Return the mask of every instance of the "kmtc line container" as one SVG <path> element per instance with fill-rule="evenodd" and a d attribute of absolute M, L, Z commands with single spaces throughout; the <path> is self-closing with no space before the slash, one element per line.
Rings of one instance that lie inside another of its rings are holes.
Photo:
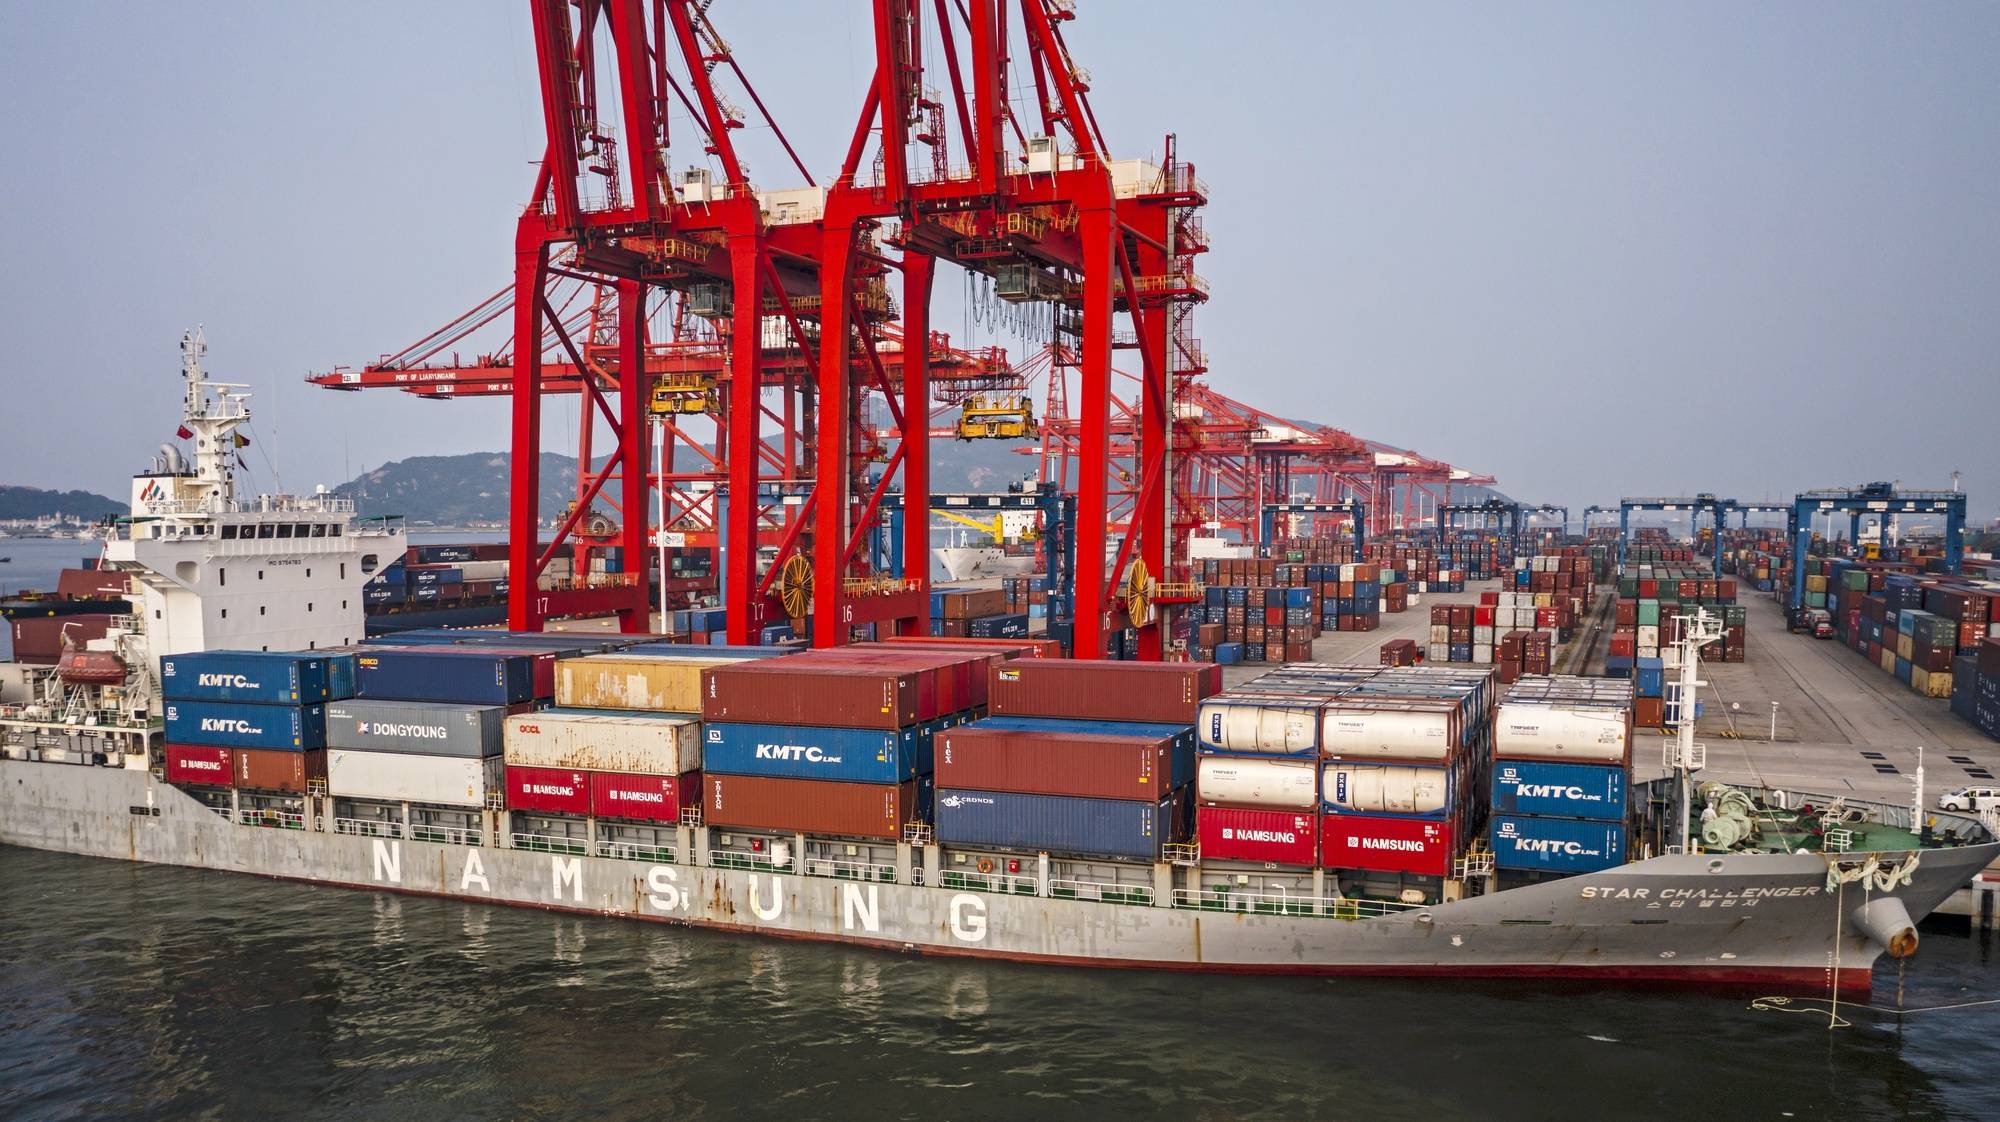
<path fill-rule="evenodd" d="M 501 791 L 504 781 L 502 762 L 499 757 L 478 758 L 332 749 L 327 754 L 329 790 L 334 796 L 382 801 L 475 807 L 481 806 L 488 791 Z"/>
<path fill-rule="evenodd" d="M 165 753 L 165 776 L 169 783 L 185 785 L 229 786 L 233 783 L 232 751 L 227 748 L 192 745 L 168 744 Z"/>
<path fill-rule="evenodd" d="M 1228 756 L 1204 756 L 1198 761 L 1196 791 L 1202 805 L 1227 805 L 1309 810 L 1316 808 L 1319 800 L 1319 769 L 1316 761 Z"/>
<path fill-rule="evenodd" d="M 654 822 L 673 822 L 679 819 L 684 799 L 700 799 L 702 783 L 701 773 L 693 772 L 680 775 L 648 775 L 607 772 L 589 772 L 591 813 L 599 817 L 633 819 Z"/>
<path fill-rule="evenodd" d="M 1221 689 L 1221 667 L 1211 663 L 1146 663 L 1059 659 L 1016 659 L 992 666 L 987 700 L 992 714 L 1194 724 L 1203 700 Z"/>
<path fill-rule="evenodd" d="M 1201 705 L 1196 727 L 1201 747 L 1205 753 L 1297 756 L 1309 758 L 1318 753 L 1323 702 L 1305 698 L 1290 698 L 1274 695 L 1224 695 L 1209 699 Z"/>
<path fill-rule="evenodd" d="M 868 783 L 901 783 L 932 771 L 932 752 L 936 721 L 892 730 L 711 722 L 704 727 L 701 770 L 713 774 L 755 775 Z"/>
<path fill-rule="evenodd" d="M 509 765 L 664 775 L 678 775 L 700 769 L 702 723 L 690 716 L 667 714 L 629 714 L 581 710 L 551 709 L 510 716 L 504 719 L 504 753 Z"/>
<path fill-rule="evenodd" d="M 590 773 L 579 770 L 510 766 L 505 767 L 505 800 L 509 809 L 540 813 L 568 815 L 589 815 L 591 806 Z"/>
<path fill-rule="evenodd" d="M 1318 847 L 1317 817 L 1311 812 L 1204 806 L 1197 809 L 1197 836 L 1204 861 L 1234 860 L 1310 867 L 1316 862 Z"/>
<path fill-rule="evenodd" d="M 897 784 L 867 784 L 766 777 L 704 774 L 702 780 L 704 821 L 710 826 L 887 839 L 900 838 L 905 823 L 921 821 L 928 811 L 929 787 L 927 780 Z"/>
<path fill-rule="evenodd" d="M 691 713 L 701 711 L 702 673 L 706 668 L 739 664 L 744 660 L 724 659 L 670 658 L 620 653 L 564 660 L 555 667 L 555 701 L 560 707 Z"/>
<path fill-rule="evenodd" d="M 479 705 L 509 706 L 534 699 L 532 657 L 524 655 L 487 653 L 474 646 L 408 648 L 371 648 L 357 655 L 360 697 L 378 700 L 400 700 Z"/>
<path fill-rule="evenodd" d="M 340 749 L 478 758 L 500 755 L 502 749 L 505 709 L 495 706 L 475 706 L 357 699 L 328 706 L 328 744 Z"/>
<path fill-rule="evenodd" d="M 920 697 L 920 674 L 908 669 L 869 669 L 856 665 L 828 666 L 807 663 L 811 656 L 799 655 L 774 664 L 755 662 L 706 669 L 703 676 L 702 716 L 709 721 L 897 729 L 926 719 Z M 767 666 L 784 667 L 784 672 L 763 669 Z"/>
<path fill-rule="evenodd" d="M 241 789 L 305 794 L 309 780 L 325 780 L 327 772 L 326 750 L 282 751 L 254 749 L 237 749 L 232 754 L 233 785 Z"/>
<path fill-rule="evenodd" d="M 1416 765 L 1362 764 L 1329 761 L 1323 768 L 1321 782 L 1323 809 L 1330 814 L 1386 814 L 1443 818 L 1457 808 L 1455 774 L 1450 768 Z"/>
<path fill-rule="evenodd" d="M 1625 831 L 1624 824 L 1559 818 L 1496 815 L 1491 822 L 1491 842 L 1496 868 L 1519 870 L 1535 870 L 1562 873 L 1588 873 L 1622 865 L 1625 861 Z"/>
<path fill-rule="evenodd" d="M 1420 818 L 1354 815 L 1326 815 L 1320 821 L 1322 867 L 1433 876 L 1445 876 L 1450 872 L 1454 831 L 1452 822 Z"/>
<path fill-rule="evenodd" d="M 356 683 L 355 657 L 350 654 L 309 654 L 251 651 L 213 651 L 162 656 L 160 668 L 162 691 L 165 699 L 291 705 L 342 699 L 353 696 Z"/>
<path fill-rule="evenodd" d="M 940 789 L 937 793 L 935 835 L 941 844 L 1048 852 L 1075 856 L 1158 860 L 1165 845 L 1173 842 L 1179 802 L 1171 797 L 1157 802 L 1115 800 L 983 790 Z"/>
<path fill-rule="evenodd" d="M 1571 707 L 1550 704 L 1506 702 L 1498 707 L 1494 720 L 1494 755 L 1503 758 L 1582 762 L 1626 763 L 1630 757 L 1633 718 L 1631 709 L 1605 706 Z"/>
<path fill-rule="evenodd" d="M 181 701 L 168 701 L 165 706 L 166 739 L 170 742 L 235 748 L 240 747 L 297 751 L 326 746 L 326 705 L 320 704 L 297 706 Z"/>
<path fill-rule="evenodd" d="M 1036 731 L 988 727 L 987 721 L 939 732 L 935 750 L 938 784 L 945 787 L 1156 802 L 1191 778 L 1184 766 L 1177 766 L 1177 751 L 1171 738 L 1158 735 L 1103 735 L 1072 731 Z"/>
<path fill-rule="evenodd" d="M 1493 764 L 1492 810 L 1497 814 L 1545 816 L 1623 822 L 1627 807 L 1627 777 L 1623 766 L 1516 760 L 1499 760 Z"/>

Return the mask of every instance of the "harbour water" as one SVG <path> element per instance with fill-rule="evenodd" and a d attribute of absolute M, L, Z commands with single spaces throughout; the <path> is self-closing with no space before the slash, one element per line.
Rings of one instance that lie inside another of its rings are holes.
<path fill-rule="evenodd" d="M 1148 1117 L 1197 1119 L 1667 1117 L 1992 1118 L 2000 1106 L 2000 1005 L 1935 1008 L 2000 997 L 2000 938 L 1935 921 L 1903 982 L 1906 1017 L 1842 1006 L 1851 1026 L 1828 1031 L 1824 1013 L 1757 1009 L 1743 996 L 1571 990 L 1557 986 L 1203 977 L 935 960 L 836 946 L 795 943 L 0 848 L 0 1118 L 775 1118 L 975 1119 Z M 1895 968 L 1877 969 L 1876 1005 L 1894 1004 Z"/>

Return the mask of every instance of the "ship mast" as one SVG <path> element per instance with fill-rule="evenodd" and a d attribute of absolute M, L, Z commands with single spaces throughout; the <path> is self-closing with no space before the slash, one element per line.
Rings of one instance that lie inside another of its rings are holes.
<path fill-rule="evenodd" d="M 1705 768 L 1705 746 L 1694 741 L 1696 720 L 1699 713 L 1698 689 L 1707 684 L 1698 677 L 1698 650 L 1722 637 L 1722 621 L 1698 605 L 1693 614 L 1674 617 L 1680 624 L 1678 681 L 1668 684 L 1666 704 L 1667 718 L 1676 726 L 1676 736 L 1666 744 L 1664 767 L 1675 776 L 1678 795 L 1678 848 L 1681 853 L 1689 852 L 1692 811 L 1692 773 Z"/>
<path fill-rule="evenodd" d="M 200 507 L 210 513 L 226 512 L 235 501 L 234 479 L 237 453 L 236 429 L 250 421 L 247 399 L 247 385 L 209 381 L 201 362 L 207 347 L 201 327 L 185 334 L 180 344 L 185 384 L 183 426 L 195 435 L 196 484 L 200 484 Z"/>

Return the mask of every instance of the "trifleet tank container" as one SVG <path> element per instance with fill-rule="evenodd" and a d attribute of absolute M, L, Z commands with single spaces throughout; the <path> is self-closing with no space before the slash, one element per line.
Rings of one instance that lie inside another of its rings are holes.
<path fill-rule="evenodd" d="M 498 792 L 504 783 L 502 762 L 498 756 L 479 758 L 333 749 L 328 752 L 328 789 L 334 796 L 384 801 L 479 807 L 489 791 Z"/>
<path fill-rule="evenodd" d="M 239 747 L 285 750 L 302 750 L 326 746 L 326 705 L 320 704 L 293 706 L 183 701 L 168 701 L 165 705 L 166 738 L 169 742 L 234 748 Z"/>
<path fill-rule="evenodd" d="M 1449 702 L 1353 702 L 1327 706 L 1321 722 L 1321 749 L 1326 756 L 1344 759 L 1402 759 L 1440 762 L 1450 758 L 1457 752 L 1459 733 L 1457 707 Z"/>
<path fill-rule="evenodd" d="M 1309 811 L 1292 811 L 1231 807 L 1204 806 L 1197 809 L 1197 834 L 1202 858 L 1206 861 L 1234 860 L 1304 866 L 1312 866 L 1317 860 L 1317 816 Z"/>
<path fill-rule="evenodd" d="M 166 699 L 287 705 L 338 700 L 353 696 L 355 688 L 355 656 L 348 654 L 311 654 L 253 651 L 212 651 L 162 656 L 160 664 L 162 694 Z"/>
<path fill-rule="evenodd" d="M 1498 707 L 1494 721 L 1494 748 L 1497 757 L 1623 763 L 1628 760 L 1631 746 L 1631 710 L 1616 708 L 1573 708 L 1542 704 L 1504 703 Z"/>
<path fill-rule="evenodd" d="M 1314 809 L 1319 801 L 1317 762 L 1226 756 L 1203 756 L 1198 763 L 1196 788 L 1199 801 L 1204 805 L 1230 805 L 1296 809 Z"/>
<path fill-rule="evenodd" d="M 1328 762 L 1322 770 L 1321 792 L 1325 810 L 1330 813 L 1389 814 L 1437 817 L 1449 814 L 1455 807 L 1454 775 L 1448 768 L 1410 765 L 1380 765 Z"/>
<path fill-rule="evenodd" d="M 357 699 L 328 706 L 329 746 L 344 749 L 478 758 L 500 755 L 505 710 L 500 707 Z"/>
<path fill-rule="evenodd" d="M 655 711 L 694 714 L 701 710 L 702 671 L 709 667 L 733 664 L 742 660 L 634 656 L 620 653 L 562 660 L 556 667 L 555 700 L 560 707 Z"/>
<path fill-rule="evenodd" d="M 930 772 L 936 721 L 892 730 L 790 725 L 711 722 L 704 727 L 701 761 L 702 770 L 711 773 L 771 776 L 870 783 L 900 783 Z"/>
<path fill-rule="evenodd" d="M 1288 701 L 1275 698 L 1245 698 L 1215 697 L 1203 703 L 1195 726 L 1204 752 L 1270 755 L 1311 756 L 1318 753 L 1322 704 L 1308 701 Z"/>
<path fill-rule="evenodd" d="M 596 771 L 676 775 L 698 770 L 701 762 L 701 722 L 691 717 L 661 714 L 629 714 L 578 710 L 550 709 L 506 717 L 504 721 L 504 753 L 510 765 L 563 768 Z"/>
<path fill-rule="evenodd" d="M 1114 800 L 976 790 L 942 789 L 937 792 L 935 836 L 944 845 L 989 847 L 1087 857 L 1158 860 L 1165 845 L 1172 842 L 1180 804 L 1170 798 L 1157 803 L 1132 800 Z"/>
<path fill-rule="evenodd" d="M 1548 816 L 1623 822 L 1626 812 L 1627 775 L 1622 765 L 1565 763 L 1519 760 L 1500 760 L 1493 763 L 1492 809 L 1496 814 Z"/>
<path fill-rule="evenodd" d="M 1625 861 L 1625 829 L 1623 823 L 1554 818 L 1495 815 L 1489 832 L 1496 866 L 1503 869 L 1534 870 L 1562 873 L 1588 873 L 1622 865 Z"/>

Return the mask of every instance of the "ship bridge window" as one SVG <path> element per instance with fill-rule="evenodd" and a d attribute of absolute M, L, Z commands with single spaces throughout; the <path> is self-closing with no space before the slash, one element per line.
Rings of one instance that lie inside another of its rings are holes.
<path fill-rule="evenodd" d="M 263 523 L 258 528 L 258 537 L 261 539 L 269 539 L 274 537 L 277 528 L 275 524 L 269 523 Z"/>
<path fill-rule="evenodd" d="M 305 538 L 310 536 L 310 524 L 294 524 L 294 537 Z"/>
<path fill-rule="evenodd" d="M 337 537 L 342 536 L 342 524 L 338 523 L 329 524 L 329 531 L 328 536 Z"/>
<path fill-rule="evenodd" d="M 225 540 L 233 540 L 237 538 L 238 527 L 234 524 L 226 524 L 221 527 L 221 532 L 220 537 Z"/>
<path fill-rule="evenodd" d="M 364 554 L 360 560 L 361 570 L 365 575 L 374 573 L 379 563 L 377 554 Z"/>
<path fill-rule="evenodd" d="M 276 538 L 287 539 L 292 537 L 294 528 L 292 524 L 278 524 L 276 527 Z"/>
<path fill-rule="evenodd" d="M 327 526 L 322 523 L 315 523 L 311 525 L 311 536 L 315 538 L 322 538 L 326 536 Z"/>

